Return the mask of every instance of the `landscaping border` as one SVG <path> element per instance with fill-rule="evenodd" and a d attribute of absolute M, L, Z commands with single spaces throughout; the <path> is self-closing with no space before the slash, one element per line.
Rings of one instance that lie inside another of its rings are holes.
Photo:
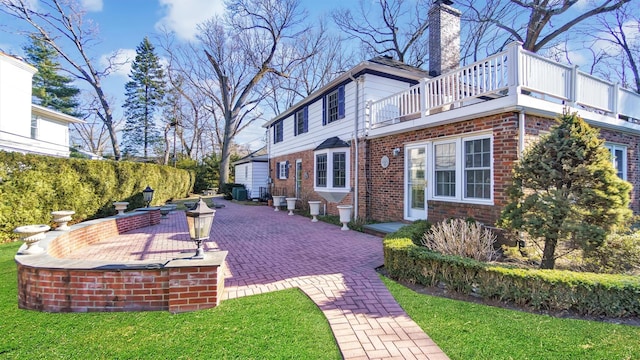
<path fill-rule="evenodd" d="M 633 276 L 586 273 L 558 270 L 523 269 L 482 262 L 455 256 L 448 256 L 430 251 L 424 247 L 415 245 L 410 238 L 395 238 L 392 234 L 384 240 L 384 264 L 386 272 L 394 279 L 429 286 L 443 286 L 448 290 L 484 298 L 512 302 L 518 305 L 529 306 L 537 310 L 571 310 L 583 315 L 599 315 L 615 317 L 631 317 L 640 315 L 640 278 Z"/>

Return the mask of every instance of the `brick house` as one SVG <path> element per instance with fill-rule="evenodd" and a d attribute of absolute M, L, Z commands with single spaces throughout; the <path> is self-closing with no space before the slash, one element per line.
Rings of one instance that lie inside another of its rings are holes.
<path fill-rule="evenodd" d="M 307 200 L 324 200 L 328 213 L 337 214 L 336 205 L 354 205 L 354 217 L 386 221 L 411 221 L 428 218 L 432 222 L 451 217 L 471 217 L 489 224 L 494 223 L 506 201 L 505 189 L 510 182 L 512 167 L 528 144 L 549 130 L 556 116 L 566 110 L 577 113 L 591 125 L 598 128 L 610 151 L 619 176 L 634 185 L 631 206 L 634 212 L 639 213 L 640 155 L 640 95 L 580 71 L 576 67 L 564 65 L 523 50 L 519 43 L 511 43 L 504 51 L 467 66 L 459 67 L 459 45 L 460 12 L 440 0 L 430 12 L 430 55 L 429 72 L 383 57 L 364 61 L 265 124 L 268 134 L 269 172 L 273 188 L 287 188 L 287 196 L 297 196 L 303 207 Z"/>

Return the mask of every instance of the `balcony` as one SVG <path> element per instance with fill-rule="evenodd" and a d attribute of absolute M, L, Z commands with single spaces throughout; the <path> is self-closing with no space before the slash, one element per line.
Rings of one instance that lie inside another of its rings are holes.
<path fill-rule="evenodd" d="M 395 127 L 407 128 L 441 123 L 456 118 L 467 118 L 487 113 L 520 109 L 533 113 L 558 114 L 565 108 L 577 112 L 587 120 L 633 129 L 640 131 L 640 94 L 580 71 L 574 66 L 561 64 L 521 49 L 521 44 L 516 42 L 509 45 L 506 50 L 485 59 L 434 78 L 426 79 L 404 91 L 367 104 L 369 116 L 367 127 L 370 132 L 381 134 L 386 132 L 383 127 L 404 123 Z"/>

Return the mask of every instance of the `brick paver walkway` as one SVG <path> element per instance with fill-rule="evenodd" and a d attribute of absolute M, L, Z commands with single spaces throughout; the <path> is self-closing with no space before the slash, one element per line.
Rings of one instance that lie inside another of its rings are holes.
<path fill-rule="evenodd" d="M 313 223 L 303 216 L 288 216 L 286 211 L 275 212 L 272 208 L 261 206 L 245 206 L 215 199 L 226 206 L 217 211 L 211 235 L 211 241 L 206 242 L 206 249 L 220 249 L 229 251 L 223 300 L 295 287 L 299 288 L 315 302 L 326 316 L 345 359 L 449 359 L 440 349 L 400 307 L 379 278 L 375 268 L 383 264 L 382 243 L 380 238 L 352 231 L 343 231 L 337 226 L 321 222 Z M 181 251 L 192 251 L 195 247 L 189 239 L 183 212 L 174 212 L 159 225 L 134 231 L 96 246 L 91 246 L 74 253 L 73 257 L 109 259 L 116 255 L 118 259 L 166 259 L 178 256 Z"/>

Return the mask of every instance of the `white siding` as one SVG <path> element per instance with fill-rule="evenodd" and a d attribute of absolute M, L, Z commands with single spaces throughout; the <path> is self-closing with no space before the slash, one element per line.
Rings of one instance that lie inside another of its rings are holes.
<path fill-rule="evenodd" d="M 65 146 L 69 147 L 69 141 L 68 130 L 69 126 L 67 123 L 63 123 L 45 118 L 39 116 L 38 127 L 38 135 L 37 139 L 43 141 L 59 145 Z"/>
<path fill-rule="evenodd" d="M 293 114 L 283 120 L 283 141 L 275 144 L 273 143 L 274 127 L 269 128 L 270 157 L 275 157 L 306 150 L 311 150 L 327 139 L 336 136 L 345 141 L 351 140 L 355 135 L 355 119 L 356 113 L 355 109 L 356 83 L 352 81 L 345 85 L 345 118 L 333 122 L 322 126 L 322 96 L 309 105 L 308 116 L 308 132 L 294 136 L 294 123 L 295 115 Z M 359 120 L 358 126 L 359 134 L 363 134 L 366 124 L 365 107 L 367 101 L 380 99 L 411 87 L 410 83 L 370 74 L 365 74 L 359 90 L 360 99 L 358 104 L 359 108 L 358 114 Z"/>
<path fill-rule="evenodd" d="M 35 72 L 35 69 L 10 56 L 0 53 L 0 131 L 9 133 L 20 136 L 30 137 L 31 105 L 31 95 L 32 77 Z"/>
<path fill-rule="evenodd" d="M 268 162 L 253 162 L 251 170 L 252 170 L 252 185 L 249 193 L 251 198 L 258 198 L 260 195 L 260 187 L 267 187 L 268 177 Z"/>
<path fill-rule="evenodd" d="M 268 171 L 268 162 L 248 162 L 250 163 L 239 164 L 235 166 L 235 183 L 246 185 L 247 195 L 250 198 L 257 198 L 261 195 L 259 191 L 260 187 L 267 187 Z"/>

